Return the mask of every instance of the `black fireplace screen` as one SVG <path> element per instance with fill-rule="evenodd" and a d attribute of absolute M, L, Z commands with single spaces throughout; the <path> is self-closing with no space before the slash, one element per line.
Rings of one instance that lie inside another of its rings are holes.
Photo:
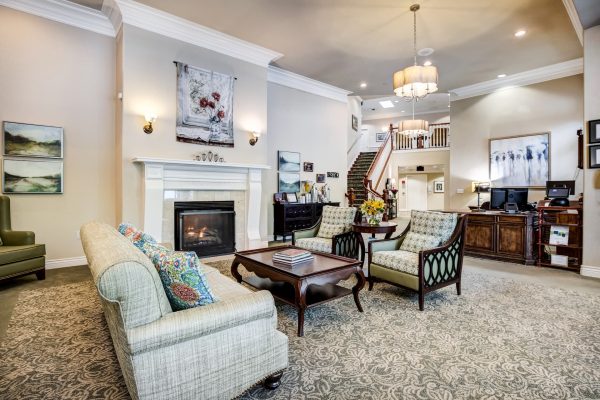
<path fill-rule="evenodd" d="M 201 257 L 235 252 L 235 214 L 233 202 L 227 201 L 217 202 L 175 202 L 175 250 L 194 251 Z"/>

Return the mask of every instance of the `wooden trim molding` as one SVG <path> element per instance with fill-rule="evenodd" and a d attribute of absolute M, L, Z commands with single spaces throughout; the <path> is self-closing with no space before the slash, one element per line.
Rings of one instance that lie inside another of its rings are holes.
<path fill-rule="evenodd" d="M 87 265 L 87 260 L 85 256 L 80 256 L 78 257 L 73 257 L 60 259 L 46 260 L 45 269 L 53 269 L 69 267 Z"/>
<path fill-rule="evenodd" d="M 328 98 L 345 103 L 348 103 L 348 95 L 352 92 L 315 80 L 306 77 L 274 66 L 268 66 L 268 82 L 275 83 L 280 85 L 289 87 L 313 94 Z"/>

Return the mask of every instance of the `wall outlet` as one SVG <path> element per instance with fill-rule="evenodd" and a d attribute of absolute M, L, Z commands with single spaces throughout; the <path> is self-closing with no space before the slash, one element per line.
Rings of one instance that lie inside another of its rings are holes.
<path fill-rule="evenodd" d="M 456 189 L 456 193 L 459 194 L 464 194 L 464 189 Z"/>

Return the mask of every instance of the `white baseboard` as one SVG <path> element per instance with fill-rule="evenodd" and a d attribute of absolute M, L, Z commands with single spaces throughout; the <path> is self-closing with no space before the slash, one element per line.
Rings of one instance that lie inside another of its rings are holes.
<path fill-rule="evenodd" d="M 580 275 L 588 277 L 600 278 L 600 267 L 598 266 L 589 266 L 581 265 L 580 271 Z"/>
<path fill-rule="evenodd" d="M 46 260 L 45 269 L 53 269 L 69 267 L 87 265 L 87 260 L 85 256 L 81 256 L 79 257 L 75 257 L 59 259 L 50 260 Z"/>

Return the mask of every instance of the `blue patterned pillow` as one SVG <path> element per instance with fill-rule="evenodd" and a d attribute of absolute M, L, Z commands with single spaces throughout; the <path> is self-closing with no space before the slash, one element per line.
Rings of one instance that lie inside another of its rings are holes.
<path fill-rule="evenodd" d="M 160 245 L 150 236 L 127 224 L 121 224 L 119 231 L 127 237 L 150 259 L 157 269 L 163 285 L 165 292 L 173 310 L 177 311 L 213 303 L 217 300 L 210 289 L 201 267 L 200 262 L 195 252 L 172 251 Z"/>

